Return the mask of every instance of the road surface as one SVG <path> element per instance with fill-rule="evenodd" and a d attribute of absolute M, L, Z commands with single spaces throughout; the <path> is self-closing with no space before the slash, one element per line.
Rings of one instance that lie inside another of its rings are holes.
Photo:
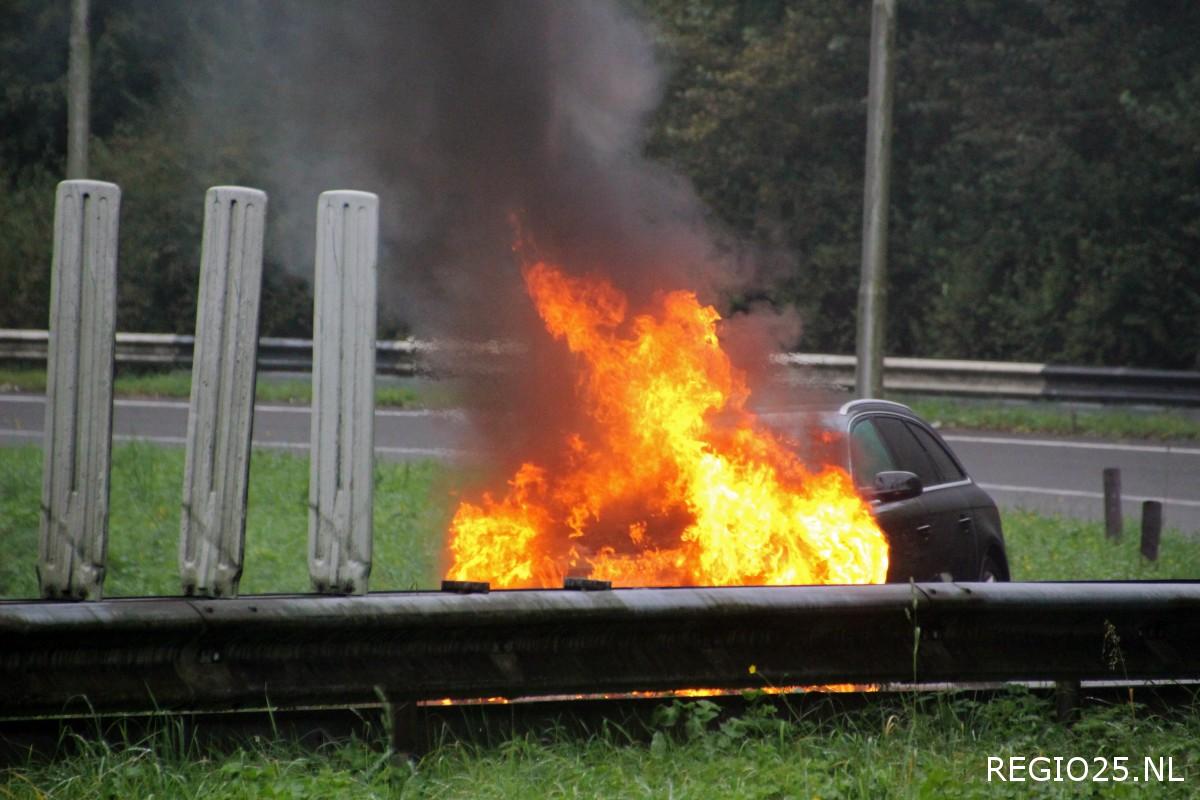
<path fill-rule="evenodd" d="M 1194 444 L 1122 443 L 1016 435 L 948 432 L 943 433 L 976 481 L 989 491 L 1002 508 L 1025 508 L 1096 520 L 1102 516 L 1102 468 L 1116 467 L 1122 470 L 1124 513 L 1129 518 L 1139 517 L 1141 501 L 1152 499 L 1164 502 L 1164 525 L 1187 532 L 1200 532 L 1200 447 Z M 376 451 L 382 459 L 470 458 L 472 431 L 467 416 L 454 410 L 380 409 L 376 416 Z M 183 445 L 186 432 L 187 403 L 180 400 L 117 399 L 114 412 L 114 436 L 119 441 L 138 439 L 163 444 Z M 256 409 L 254 436 L 255 445 L 300 451 L 306 450 L 310 432 L 309 408 L 303 406 L 259 405 Z M 0 445 L 41 443 L 45 399 L 37 394 L 0 394 Z"/>

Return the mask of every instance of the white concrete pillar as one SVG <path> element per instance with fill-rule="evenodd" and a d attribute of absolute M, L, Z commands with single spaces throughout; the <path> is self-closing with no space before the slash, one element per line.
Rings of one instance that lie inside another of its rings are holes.
<path fill-rule="evenodd" d="M 374 194 L 352 191 L 325 191 L 319 198 L 316 239 L 313 390 L 308 557 L 311 578 L 316 591 L 334 593 L 365 593 L 371 566 L 373 511 L 373 437 L 378 221 L 378 199 Z"/>
<path fill-rule="evenodd" d="M 246 508 L 256 376 L 256 355 L 263 261 L 263 243 L 267 196 L 261 190 L 223 185 L 207 190 L 181 516 L 180 571 L 185 595 L 236 596 L 243 565 Z"/>
<path fill-rule="evenodd" d="M 109 492 L 120 188 L 114 184 L 87 180 L 68 180 L 58 184 L 55 215 L 47 369 L 47 397 L 44 436 L 45 447 L 38 569 L 42 596 L 95 600 L 101 596 L 106 560 Z"/>

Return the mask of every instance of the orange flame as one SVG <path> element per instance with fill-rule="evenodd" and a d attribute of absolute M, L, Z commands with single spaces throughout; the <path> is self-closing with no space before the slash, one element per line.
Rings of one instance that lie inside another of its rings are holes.
<path fill-rule="evenodd" d="M 588 700 L 654 699 L 722 697 L 755 694 L 770 696 L 809 693 L 871 693 L 879 691 L 879 684 L 821 684 L 817 685 L 765 686 L 750 688 L 690 688 L 659 690 L 633 690 L 625 692 L 612 692 L 581 694 L 519 696 L 510 698 L 505 696 L 443 698 L 417 701 L 417 706 L 440 707 L 471 705 L 503 705 L 523 703 Z"/>
<path fill-rule="evenodd" d="M 765 429 L 745 406 L 750 393 L 743 374 L 732 366 L 717 337 L 718 312 L 686 290 L 661 295 L 656 313 L 627 317 L 627 298 L 603 278 L 570 276 L 539 260 L 522 269 L 526 287 L 549 333 L 579 358 L 578 399 L 595 429 L 567 436 L 563 443 L 565 468 L 552 472 L 534 463 L 522 463 L 501 498 L 486 492 L 478 502 L 461 502 L 450 524 L 451 580 L 489 580 L 496 588 L 559 587 L 568 573 L 612 581 L 616 585 L 768 585 L 884 582 L 888 564 L 887 542 L 845 470 L 835 465 L 811 472 L 778 436 Z"/>

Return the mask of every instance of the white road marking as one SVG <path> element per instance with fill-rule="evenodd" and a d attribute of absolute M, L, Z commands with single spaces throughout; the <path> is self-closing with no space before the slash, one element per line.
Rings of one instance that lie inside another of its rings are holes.
<path fill-rule="evenodd" d="M 440 417 L 465 418 L 464 411 L 457 409 L 398 409 L 385 408 L 376 410 L 376 416 L 409 418 Z M 190 403 L 180 400 L 164 400 L 119 398 L 113 401 L 116 407 L 141 408 L 154 408 L 187 411 Z M 309 414 L 311 409 L 308 405 L 255 404 L 256 412 L 288 413 Z M 7 402 L 45 405 L 45 395 L 30 394 L 0 394 L 0 403 Z"/>
<path fill-rule="evenodd" d="M 1083 442 L 1062 440 L 1015 438 L 950 434 L 941 437 L 948 442 L 954 442 L 1018 446 L 1046 447 L 1074 449 L 1119 451 L 1187 455 L 1200 455 L 1200 448 L 1163 445 L 1142 445 L 1095 442 Z"/>
<path fill-rule="evenodd" d="M 1092 499 L 1103 499 L 1103 493 L 1083 490 L 1053 489 L 1048 488 L 984 483 L 976 485 L 988 491 L 1002 491 L 1066 497 L 1076 497 Z M 1194 500 L 1167 498 L 1160 496 L 1149 496 L 1122 494 L 1122 500 L 1135 502 L 1156 501 L 1169 505 L 1200 508 L 1200 501 Z"/>

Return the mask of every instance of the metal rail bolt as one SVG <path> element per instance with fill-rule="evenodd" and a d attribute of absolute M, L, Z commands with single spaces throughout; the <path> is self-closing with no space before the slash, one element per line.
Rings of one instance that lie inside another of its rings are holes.
<path fill-rule="evenodd" d="M 317 592 L 365 594 L 371 565 L 373 525 L 373 445 L 378 216 L 378 199 L 375 194 L 353 191 L 329 191 L 319 198 L 316 242 L 313 389 L 308 556 L 310 577 Z"/>
<path fill-rule="evenodd" d="M 208 189 L 206 202 L 182 503 L 179 559 L 183 593 L 213 596 L 236 596 L 243 565 L 245 522 L 256 377 L 256 350 L 263 264 L 263 243 L 267 197 L 264 192 L 250 188 L 221 186 Z"/>
<path fill-rule="evenodd" d="M 47 364 L 47 395 L 44 440 L 46 444 L 39 540 L 38 576 L 42 596 L 96 600 L 101 597 L 106 559 L 110 470 L 117 261 L 120 191 L 116 184 L 84 180 L 68 180 L 57 185 L 51 281 L 51 304 Z"/>

